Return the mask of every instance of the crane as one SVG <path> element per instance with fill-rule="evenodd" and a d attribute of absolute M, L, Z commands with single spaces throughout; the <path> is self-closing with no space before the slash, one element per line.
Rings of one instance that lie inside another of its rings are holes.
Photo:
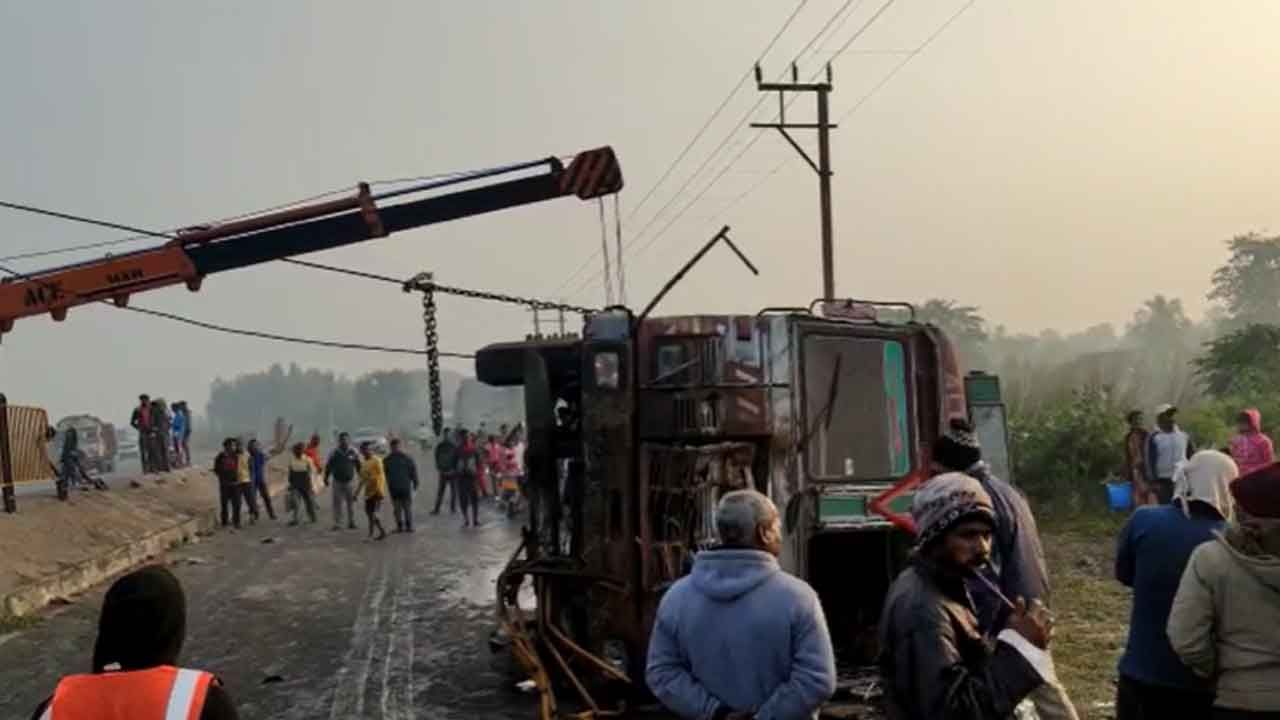
<path fill-rule="evenodd" d="M 606 146 L 577 153 L 567 165 L 555 156 L 375 194 L 362 182 L 353 195 L 232 221 L 183 229 L 162 245 L 58 267 L 34 271 L 0 281 L 0 336 L 12 330 L 17 319 L 48 313 L 57 322 L 65 319 L 71 307 L 106 301 L 125 308 L 132 294 L 179 284 L 197 292 L 208 275 L 380 238 L 401 231 L 571 195 L 586 201 L 620 191 L 624 182 L 615 152 Z M 413 195 L 448 186 L 497 179 L 460 190 L 411 199 Z"/>

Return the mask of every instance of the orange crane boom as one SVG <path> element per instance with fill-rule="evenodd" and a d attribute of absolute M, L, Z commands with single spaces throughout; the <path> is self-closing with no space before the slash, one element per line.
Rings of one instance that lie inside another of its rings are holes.
<path fill-rule="evenodd" d="M 376 195 L 362 182 L 353 196 L 225 223 L 180 231 L 165 245 L 60 267 L 30 272 L 0 281 L 0 333 L 10 332 L 16 319 L 47 313 L 55 320 L 64 320 L 70 307 L 107 300 L 123 308 L 134 293 L 184 283 L 192 292 L 200 289 L 204 276 L 293 256 L 349 245 L 405 230 L 570 195 L 587 200 L 618 192 L 623 186 L 621 170 L 613 150 L 608 146 L 581 152 L 566 166 L 556 157 L 456 177 Z M 403 198 L 448 186 L 519 174 L 514 178 L 417 199 Z M 542 167 L 546 172 L 527 174 Z"/>

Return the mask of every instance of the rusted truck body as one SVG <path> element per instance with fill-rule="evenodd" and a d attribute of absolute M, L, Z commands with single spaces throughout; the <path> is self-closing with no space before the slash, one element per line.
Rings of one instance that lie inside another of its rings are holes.
<path fill-rule="evenodd" d="M 755 315 L 636 318 L 622 308 L 589 317 L 582 338 L 545 339 L 488 346 L 477 353 L 477 377 L 494 385 L 523 385 L 526 397 L 530 513 L 521 544 L 499 581 L 498 604 L 504 639 L 542 691 L 542 715 L 553 718 L 567 699 L 587 713 L 606 714 L 623 698 L 644 697 L 644 659 L 655 612 L 664 590 L 689 570 L 694 553 L 717 544 L 713 508 L 724 492 L 750 487 L 770 495 L 784 517 L 783 568 L 811 583 L 822 599 L 841 669 L 840 690 L 825 714 L 847 718 L 875 712 L 878 687 L 875 680 L 876 626 L 886 589 L 908 556 L 910 487 L 927 477 L 931 447 L 948 418 L 966 416 L 965 384 L 951 346 L 939 329 L 916 322 L 910 306 L 847 302 L 832 306 L 767 310 Z"/>

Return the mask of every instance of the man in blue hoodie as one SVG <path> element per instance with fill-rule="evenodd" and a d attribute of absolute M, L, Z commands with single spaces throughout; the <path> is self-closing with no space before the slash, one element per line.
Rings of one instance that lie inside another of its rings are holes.
<path fill-rule="evenodd" d="M 718 505 L 715 518 L 721 546 L 695 556 L 692 573 L 676 582 L 661 600 L 650 642 L 646 673 L 647 685 L 670 711 L 687 720 L 719 720 L 745 718 L 765 720 L 800 720 L 816 717 L 817 709 L 835 692 L 836 676 L 833 648 L 819 598 L 807 583 L 782 571 L 776 561 L 782 547 L 779 512 L 767 497 L 750 489 L 725 494 Z"/>

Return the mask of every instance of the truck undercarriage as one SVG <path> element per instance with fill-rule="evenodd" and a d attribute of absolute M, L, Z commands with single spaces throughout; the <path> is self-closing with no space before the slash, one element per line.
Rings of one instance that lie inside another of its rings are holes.
<path fill-rule="evenodd" d="M 937 329 L 910 320 L 882 321 L 863 304 L 855 314 L 787 310 L 750 316 L 695 316 L 636 320 L 626 309 L 614 308 L 588 318 L 583 337 L 496 344 L 477 353 L 477 375 L 484 383 L 524 387 L 528 432 L 529 515 L 522 542 L 498 583 L 499 646 L 508 646 L 541 695 L 540 717 L 603 717 L 654 706 L 644 679 L 648 637 L 664 590 L 688 573 L 697 552 L 716 546 L 714 507 L 725 492 L 750 487 L 770 496 L 784 517 L 783 568 L 811 583 L 821 599 L 838 657 L 838 693 L 822 710 L 823 717 L 878 718 L 877 627 L 884 595 L 908 556 L 910 488 L 927 474 L 929 451 L 946 418 L 967 415 L 963 382 L 949 344 Z"/>

